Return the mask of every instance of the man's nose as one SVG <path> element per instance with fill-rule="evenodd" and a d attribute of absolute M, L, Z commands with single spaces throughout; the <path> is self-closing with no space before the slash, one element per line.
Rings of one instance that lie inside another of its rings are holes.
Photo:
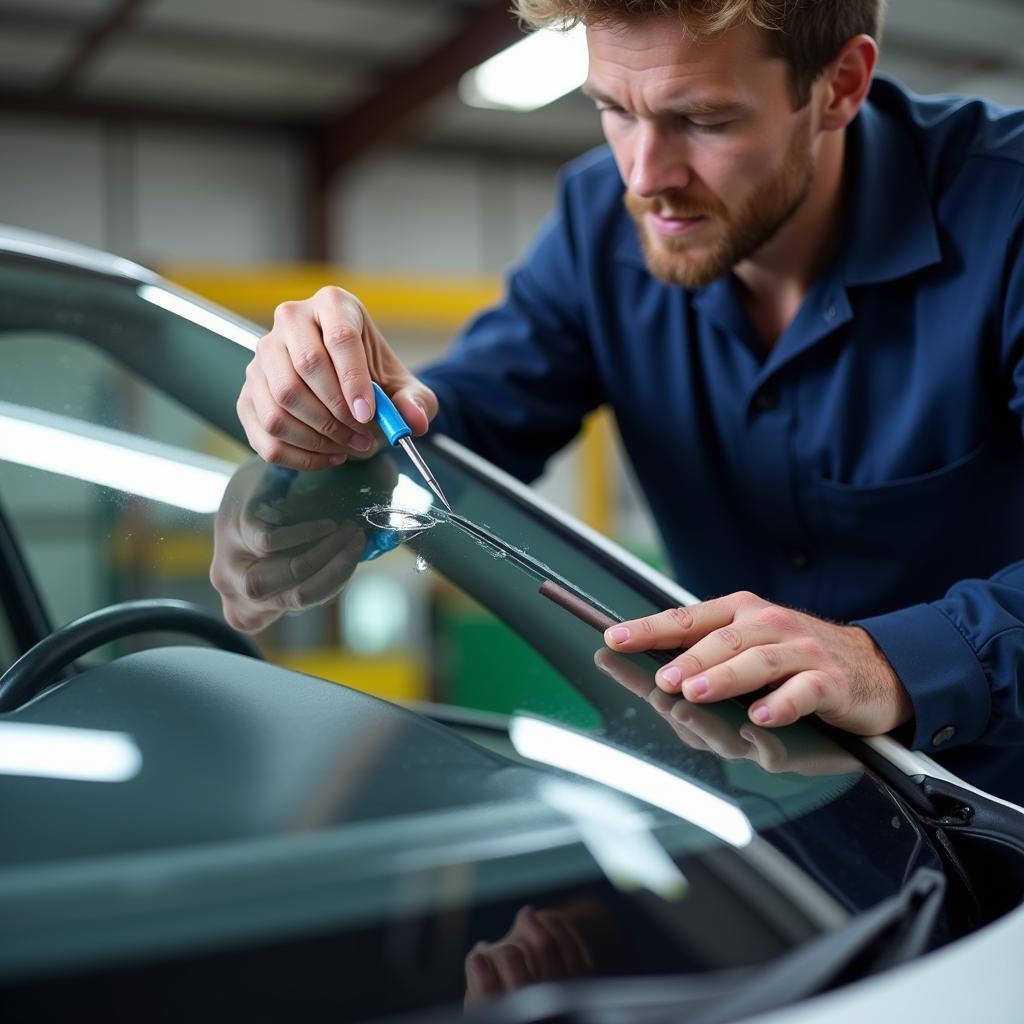
<path fill-rule="evenodd" d="M 645 198 L 652 198 L 665 192 L 683 189 L 690 183 L 691 173 L 685 148 L 679 139 L 669 139 L 656 127 L 644 126 L 636 141 L 629 178 L 629 188 L 635 195 Z"/>

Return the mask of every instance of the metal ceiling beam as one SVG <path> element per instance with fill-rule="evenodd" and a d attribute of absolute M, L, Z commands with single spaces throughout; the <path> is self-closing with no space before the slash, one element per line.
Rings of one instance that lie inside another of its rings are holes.
<path fill-rule="evenodd" d="M 522 37 L 518 22 L 510 12 L 509 0 L 491 0 L 487 4 L 469 12 L 454 33 L 437 46 L 402 69 L 390 74 L 378 90 L 325 122 L 320 139 L 320 170 L 325 182 L 333 178 L 341 167 L 382 138 L 394 132 L 413 114 L 455 82 L 466 72 Z"/>
<path fill-rule="evenodd" d="M 83 38 L 80 45 L 73 53 L 68 61 L 60 68 L 52 80 L 48 91 L 54 95 L 67 95 L 72 93 L 91 63 L 102 49 L 118 34 L 126 29 L 137 16 L 142 6 L 148 0 L 119 0 L 110 10 Z"/>
<path fill-rule="evenodd" d="M 0 90 L 0 110 L 5 115 L 21 115 L 67 121 L 100 122 L 112 126 L 174 128 L 286 135 L 305 148 L 315 145 L 319 138 L 320 121 L 313 113 L 300 118 L 293 116 L 269 116 L 244 112 L 218 112 L 187 107 L 158 107 L 143 103 L 135 104 L 110 102 L 81 98 L 55 98 L 22 91 Z M 410 149 L 417 153 L 507 163 L 511 158 L 521 164 L 534 164 L 554 169 L 579 154 L 587 145 L 543 135 L 533 139 L 489 137 L 443 138 L 424 137 L 410 140 Z"/>
<path fill-rule="evenodd" d="M 317 43 L 291 41 L 285 42 L 241 27 L 237 30 L 205 29 L 150 21 L 123 26 L 132 32 L 127 47 L 142 55 L 182 53 L 230 62 L 240 60 L 308 67 L 314 63 L 326 68 L 344 63 L 345 68 L 368 74 L 388 67 L 353 41 L 324 39 Z M 24 9 L 8 10 L 0 7 L 0 35 L 5 30 L 29 33 L 35 36 L 63 38 L 71 31 L 79 35 L 94 29 L 93 22 L 80 12 L 55 13 L 45 10 Z"/>

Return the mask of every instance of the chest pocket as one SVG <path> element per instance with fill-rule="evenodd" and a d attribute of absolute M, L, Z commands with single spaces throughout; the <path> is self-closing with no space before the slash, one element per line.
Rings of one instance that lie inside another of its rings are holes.
<path fill-rule="evenodd" d="M 836 550 L 848 571 L 872 574 L 880 585 L 876 591 L 884 606 L 935 599 L 959 579 L 989 576 L 1003 566 L 1024 557 L 1024 453 L 1019 442 L 1011 444 L 1003 439 L 990 439 L 956 462 L 927 473 L 869 486 L 847 485 L 819 478 L 816 484 L 821 529 L 827 546 Z"/>

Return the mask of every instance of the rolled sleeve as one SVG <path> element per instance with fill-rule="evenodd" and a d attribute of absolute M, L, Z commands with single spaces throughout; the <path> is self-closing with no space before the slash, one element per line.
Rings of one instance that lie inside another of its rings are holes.
<path fill-rule="evenodd" d="M 912 748 L 930 753 L 978 741 L 987 730 L 991 712 L 991 694 L 985 673 L 972 647 L 946 615 L 932 605 L 921 604 L 853 623 L 868 631 L 888 659 L 909 694 L 915 712 L 915 724 Z"/>

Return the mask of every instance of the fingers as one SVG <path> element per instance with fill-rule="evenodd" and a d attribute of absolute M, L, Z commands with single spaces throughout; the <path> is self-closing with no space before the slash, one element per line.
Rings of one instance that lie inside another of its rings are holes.
<path fill-rule="evenodd" d="M 327 289 L 323 289 L 310 300 L 303 302 L 283 302 L 275 309 L 273 330 L 257 347 L 257 353 L 262 357 L 275 400 L 313 426 L 325 415 L 357 431 L 360 423 L 349 408 L 334 367 L 320 320 L 320 312 Z M 295 385 L 295 381 L 302 381 L 303 406 L 297 399 L 294 407 L 285 403 L 275 387 L 279 380 Z M 329 330 L 337 334 L 343 325 L 361 350 L 361 321 L 353 324 L 349 313 L 330 325 Z M 310 421 L 298 411 L 304 407 L 315 411 L 316 420 Z M 316 396 L 316 406 L 310 405 L 308 396 Z"/>
<path fill-rule="evenodd" d="M 473 949 L 465 960 L 466 990 L 464 1005 L 468 1008 L 476 1006 L 503 993 L 501 980 L 488 955 L 480 949 Z"/>
<path fill-rule="evenodd" d="M 585 944 L 575 928 L 569 924 L 557 909 L 536 910 L 528 906 L 521 909 L 516 918 L 512 933 L 520 941 L 536 980 L 548 980 L 583 976 L 593 972 L 593 964 Z"/>
<path fill-rule="evenodd" d="M 252 364 L 255 381 L 264 379 L 273 407 L 284 411 L 311 427 L 315 432 L 338 444 L 351 444 L 353 437 L 371 438 L 371 429 L 358 422 L 350 412 L 333 377 L 334 370 L 318 337 L 318 329 L 306 320 L 296 317 L 291 324 L 289 332 L 263 339 L 257 344 L 257 355 Z M 313 345 L 319 346 L 320 356 L 318 361 Z M 304 329 L 301 339 L 296 340 L 300 327 Z M 308 340 L 306 334 L 311 334 L 314 340 Z"/>
<path fill-rule="evenodd" d="M 657 671 L 656 683 L 668 692 L 681 692 L 690 701 L 719 700 L 752 692 L 811 666 L 813 662 L 797 648 L 784 644 L 765 642 L 765 633 L 755 627 L 741 628 L 725 627 Z"/>
<path fill-rule="evenodd" d="M 605 635 L 609 647 L 625 652 L 687 647 L 656 673 L 656 685 L 665 692 L 682 694 L 691 703 L 705 703 L 751 694 L 765 687 L 777 688 L 751 705 L 748 716 L 756 725 L 784 726 L 813 713 L 835 726 L 864 735 L 878 735 L 913 717 L 913 704 L 894 669 L 865 629 L 835 623 L 771 603 L 745 592 L 684 608 L 676 608 L 610 628 Z"/>
<path fill-rule="evenodd" d="M 712 630 L 728 625 L 739 611 L 756 604 L 761 605 L 765 603 L 754 595 L 744 592 L 686 607 L 677 607 L 639 619 L 625 621 L 605 632 L 606 643 L 613 649 L 631 653 L 656 649 L 661 650 L 690 645 L 700 639 Z"/>
<path fill-rule="evenodd" d="M 353 431 L 337 421 L 309 396 L 309 406 L 299 412 L 309 420 L 319 418 L 319 427 L 313 427 L 278 404 L 272 395 L 265 373 L 255 370 L 247 374 L 248 394 L 253 406 L 258 424 L 266 434 L 292 446 L 308 451 L 329 454 L 345 454 L 345 446 L 353 436 Z M 297 384 L 294 393 L 299 394 L 300 390 Z M 288 374 L 286 369 L 277 372 Z"/>
<path fill-rule="evenodd" d="M 558 951 L 558 956 L 563 973 L 558 977 L 569 978 L 581 977 L 594 973 L 595 967 L 592 955 L 577 929 L 568 923 L 557 910 L 542 910 L 533 913 L 539 925 L 549 932 Z"/>
<path fill-rule="evenodd" d="M 276 307 L 273 330 L 259 342 L 236 408 L 251 445 L 268 462 L 302 470 L 327 468 L 346 455 L 370 455 L 375 445 L 373 421 L 375 406 L 371 380 L 376 379 L 387 392 L 415 434 L 424 434 L 437 411 L 437 399 L 433 392 L 411 375 L 397 358 L 361 303 L 352 295 L 337 287 L 324 287 L 306 302 L 285 302 Z"/>
<path fill-rule="evenodd" d="M 777 735 L 768 730 L 746 723 L 739 732 L 756 749 L 756 761 L 769 773 L 794 772 L 809 776 L 839 774 L 862 771 L 862 765 L 855 757 L 834 744 L 828 744 L 797 756 L 791 756 Z"/>
<path fill-rule="evenodd" d="M 243 514 L 239 524 L 241 539 L 248 552 L 261 557 L 290 550 L 307 545 L 338 532 L 339 524 L 333 520 L 325 519 L 279 527 L 271 527 L 257 518 Z"/>
<path fill-rule="evenodd" d="M 537 911 L 527 905 L 517 913 L 512 926 L 504 937 L 493 943 L 480 942 L 474 947 L 465 962 L 467 988 L 466 1005 L 476 1005 L 490 998 L 537 982 L 587 976 L 594 973 L 594 964 L 583 940 L 557 909 Z"/>
<path fill-rule="evenodd" d="M 417 436 L 424 434 L 438 411 L 438 401 L 436 395 L 404 366 L 373 323 L 371 318 L 366 314 L 366 323 L 372 356 L 371 367 L 375 379 L 389 397 L 399 413 Z"/>
<path fill-rule="evenodd" d="M 298 342 L 290 350 L 295 355 L 305 352 L 329 402 L 325 402 L 340 419 L 354 418 L 355 424 L 366 424 L 374 418 L 375 405 L 367 359 L 368 336 L 372 333 L 379 336 L 379 342 L 383 342 L 362 306 L 354 297 L 338 288 L 322 288 L 313 298 L 314 315 L 320 331 L 314 331 L 320 345 Z M 297 361 L 296 366 L 303 373 Z"/>
<path fill-rule="evenodd" d="M 826 717 L 838 711 L 846 703 L 835 684 L 835 680 L 825 671 L 811 670 L 795 674 L 776 690 L 763 699 L 756 702 L 749 708 L 749 717 L 758 725 L 785 726 L 808 714 L 816 714 Z"/>
<path fill-rule="evenodd" d="M 534 981 L 525 952 L 513 942 L 506 941 L 497 943 L 484 953 L 488 958 L 498 978 L 501 991 L 506 992 L 523 987 Z"/>
<path fill-rule="evenodd" d="M 339 527 L 333 524 L 330 535 L 293 553 L 256 559 L 216 559 L 210 576 L 221 595 L 225 617 L 232 626 L 247 632 L 259 631 L 286 611 L 294 611 L 320 604 L 334 596 L 348 580 L 357 565 L 365 543 L 363 532 L 353 523 L 344 523 Z"/>
<path fill-rule="evenodd" d="M 235 407 L 251 447 L 268 463 L 304 471 L 313 471 L 327 469 L 340 464 L 347 460 L 344 454 L 328 454 L 311 452 L 275 438 L 266 431 L 261 424 L 246 390 L 243 390 Z"/>
<path fill-rule="evenodd" d="M 667 717 L 681 740 L 694 749 L 710 751 L 728 760 L 735 760 L 747 757 L 751 751 L 750 744 L 739 733 L 733 725 L 714 712 L 689 705 L 683 701 L 676 700 Z"/>
<path fill-rule="evenodd" d="M 550 917 L 547 923 L 543 923 L 538 913 L 528 906 L 523 908 L 517 913 L 510 936 L 510 941 L 514 941 L 522 950 L 526 958 L 533 980 L 538 981 L 565 977 L 567 968 L 565 956 L 562 949 L 562 938 L 553 927 Z"/>
<path fill-rule="evenodd" d="M 385 388 L 400 414 L 417 437 L 425 433 L 438 410 L 438 401 L 433 391 L 421 383 L 416 378 L 409 376 L 408 382 L 391 392 L 385 384 Z"/>
<path fill-rule="evenodd" d="M 333 372 L 328 362 L 327 374 L 320 368 L 310 368 L 314 359 L 307 349 L 298 349 L 298 343 L 269 335 L 258 343 L 256 356 L 246 369 L 246 382 L 239 400 L 238 412 L 251 444 L 266 461 L 301 469 L 318 469 L 344 461 L 344 455 L 367 453 L 373 445 L 372 430 L 359 424 L 342 408 L 343 403 L 336 385 L 334 398 L 324 383 Z M 304 367 L 308 379 L 303 379 L 292 360 Z M 301 323 L 296 315 L 295 324 Z"/>
<path fill-rule="evenodd" d="M 769 773 L 776 773 L 794 770 L 804 771 L 803 765 L 796 766 L 791 762 L 787 749 L 780 739 L 770 731 L 746 723 L 739 729 L 739 735 L 750 744 L 752 752 L 747 755 Z"/>
<path fill-rule="evenodd" d="M 606 648 L 599 648 L 594 655 L 594 662 L 597 668 L 638 697 L 647 698 L 655 686 L 651 672 L 642 668 L 611 652 Z"/>
<path fill-rule="evenodd" d="M 318 604 L 332 596 L 338 583 L 343 583 L 347 576 L 339 582 L 336 570 L 350 560 L 351 549 L 358 547 L 356 562 L 364 542 L 361 531 L 352 523 L 344 523 L 330 535 L 295 554 L 266 558 L 253 563 L 243 575 L 240 592 L 255 603 L 275 599 L 274 604 L 287 610 L 296 610 Z"/>

